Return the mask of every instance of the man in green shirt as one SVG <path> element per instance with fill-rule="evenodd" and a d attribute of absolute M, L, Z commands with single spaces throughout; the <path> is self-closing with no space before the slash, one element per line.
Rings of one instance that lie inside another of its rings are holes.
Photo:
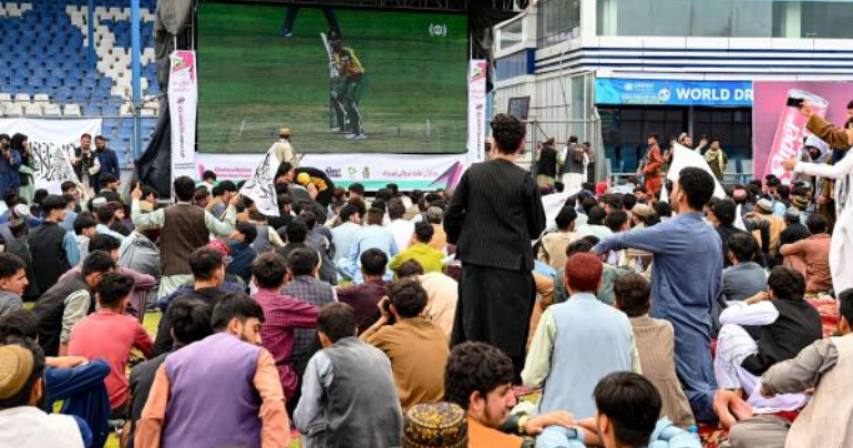
<path fill-rule="evenodd" d="M 416 226 L 410 242 L 409 248 L 403 251 L 391 260 L 390 267 L 395 273 L 407 260 L 416 260 L 422 267 L 425 273 L 438 272 L 442 272 L 444 255 L 442 252 L 434 248 L 429 245 L 434 235 L 434 229 L 431 224 L 420 222 Z"/>

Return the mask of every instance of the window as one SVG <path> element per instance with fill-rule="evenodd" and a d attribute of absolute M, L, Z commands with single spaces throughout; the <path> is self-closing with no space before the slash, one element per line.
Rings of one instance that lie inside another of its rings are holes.
<path fill-rule="evenodd" d="M 679 36 L 702 37 L 758 37 L 797 38 L 853 38 L 853 9 L 850 2 L 831 0 L 609 0 L 597 0 L 598 33 L 605 36 Z"/>
<path fill-rule="evenodd" d="M 580 0 L 539 0 L 537 10 L 537 42 L 539 48 L 547 47 L 580 36 Z"/>
<path fill-rule="evenodd" d="M 647 150 L 647 134 L 654 132 L 659 134 L 661 150 L 667 147 L 669 137 L 676 137 L 687 128 L 687 108 L 678 108 L 636 107 L 628 106 L 626 107 L 599 107 L 598 111 L 601 118 L 605 157 L 611 160 L 612 168 L 615 173 L 633 173 L 638 169 L 639 163 L 645 155 Z"/>
<path fill-rule="evenodd" d="M 499 48 L 502 50 L 521 43 L 523 39 L 523 19 L 519 19 L 505 25 L 505 26 L 499 29 Z"/>

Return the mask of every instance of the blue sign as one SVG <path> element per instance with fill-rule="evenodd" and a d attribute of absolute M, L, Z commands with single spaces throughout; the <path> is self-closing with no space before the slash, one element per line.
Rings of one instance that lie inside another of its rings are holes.
<path fill-rule="evenodd" d="M 686 81 L 664 80 L 616 79 L 598 78 L 596 82 L 595 91 L 595 104 L 631 105 L 709 106 L 740 107 L 751 107 L 753 100 L 753 89 L 751 81 Z"/>

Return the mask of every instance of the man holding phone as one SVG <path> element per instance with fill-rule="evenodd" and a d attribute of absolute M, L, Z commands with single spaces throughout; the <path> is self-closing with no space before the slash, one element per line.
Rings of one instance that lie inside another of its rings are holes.
<path fill-rule="evenodd" d="M 807 125 L 807 129 L 821 139 L 829 144 L 832 149 L 837 150 L 845 151 L 853 145 L 853 110 L 853 99 L 847 104 L 848 120 L 843 129 L 838 127 L 815 113 L 813 106 L 809 103 L 801 99 L 789 98 L 788 105 L 792 107 L 798 107 L 803 114 L 809 118 Z"/>

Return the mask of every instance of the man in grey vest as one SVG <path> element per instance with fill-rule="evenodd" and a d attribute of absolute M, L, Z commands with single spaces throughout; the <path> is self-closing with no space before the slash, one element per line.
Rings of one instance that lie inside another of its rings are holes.
<path fill-rule="evenodd" d="M 193 251 L 204 246 L 209 242 L 211 233 L 216 236 L 230 236 L 236 223 L 236 206 L 242 202 L 242 196 L 236 195 L 231 198 L 222 221 L 214 217 L 210 212 L 192 204 L 195 192 L 195 184 L 192 179 L 186 176 L 182 176 L 175 179 L 173 186 L 177 203 L 167 208 L 143 214 L 141 208 L 142 191 L 139 186 L 131 193 L 132 199 L 131 215 L 133 223 L 138 229 L 161 228 L 160 244 L 161 252 L 160 256 L 162 275 L 158 297 L 168 296 L 179 287 L 193 280 L 188 260 Z"/>
<path fill-rule="evenodd" d="M 307 448 L 367 448 L 399 446 L 401 441 L 402 421 L 400 403 L 393 377 L 390 362 L 383 352 L 359 340 L 356 336 L 357 324 L 352 306 L 340 303 L 334 303 L 323 307 L 318 316 L 318 330 L 323 349 L 312 357 L 303 378 L 302 395 L 293 417 L 296 428 L 307 438 Z"/>

